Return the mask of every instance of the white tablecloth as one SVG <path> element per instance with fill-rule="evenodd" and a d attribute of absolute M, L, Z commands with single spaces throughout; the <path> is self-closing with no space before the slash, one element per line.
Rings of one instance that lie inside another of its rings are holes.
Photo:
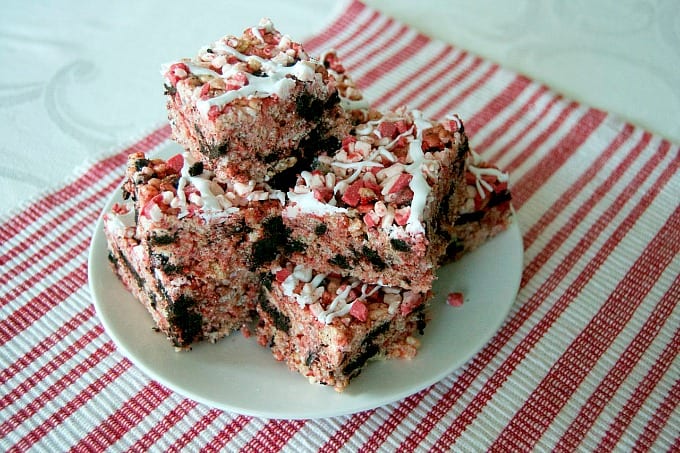
<path fill-rule="evenodd" d="M 344 3 L 330 0 L 224 2 L 124 1 L 113 2 L 78 0 L 55 2 L 4 0 L 0 22 L 0 183 L 3 189 L 0 212 L 4 212 L 60 182 L 85 162 L 154 128 L 166 118 L 159 65 L 181 56 L 193 55 L 199 47 L 227 33 L 237 33 L 268 15 L 279 29 L 301 40 L 322 30 Z M 680 3 L 673 0 L 590 1 L 586 0 L 542 2 L 484 0 L 470 3 L 459 0 L 394 0 L 388 1 L 370 0 L 366 3 L 434 38 L 456 45 L 531 77 L 584 104 L 605 109 L 666 138 L 680 143 L 680 14 Z"/>

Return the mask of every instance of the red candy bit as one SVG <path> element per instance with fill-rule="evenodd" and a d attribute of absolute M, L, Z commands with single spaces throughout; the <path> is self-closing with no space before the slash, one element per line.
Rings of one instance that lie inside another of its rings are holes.
<path fill-rule="evenodd" d="M 362 205 L 371 204 L 378 199 L 375 191 L 365 185 L 359 189 L 360 203 Z"/>
<path fill-rule="evenodd" d="M 348 136 L 342 139 L 342 149 L 349 153 L 350 150 L 350 146 L 351 144 L 356 142 L 357 141 L 356 137 L 352 136 Z"/>
<path fill-rule="evenodd" d="M 368 315 L 368 307 L 360 300 L 358 299 L 353 302 L 349 312 L 353 317 L 362 322 L 366 322 Z"/>
<path fill-rule="evenodd" d="M 275 277 L 277 281 L 277 282 L 282 283 L 291 275 L 291 271 L 285 268 L 282 269 L 276 272 L 276 276 Z"/>
<path fill-rule="evenodd" d="M 363 188 L 364 184 L 363 180 L 359 179 L 350 185 L 346 190 L 341 199 L 348 205 L 354 207 L 358 206 L 361 200 L 360 189 Z"/>
<path fill-rule="evenodd" d="M 506 182 L 500 182 L 494 185 L 494 192 L 497 193 L 501 193 L 507 190 L 508 188 L 508 183 Z"/>
<path fill-rule="evenodd" d="M 464 126 L 462 120 L 456 115 L 454 115 L 453 118 L 444 123 L 444 128 L 450 132 L 459 132 L 457 131 L 463 132 L 464 128 Z"/>
<path fill-rule="evenodd" d="M 361 214 L 366 214 L 370 212 L 374 209 L 374 204 L 370 203 L 371 204 L 361 204 L 356 207 L 357 211 Z"/>
<path fill-rule="evenodd" d="M 123 205 L 118 203 L 114 203 L 112 207 L 112 212 L 118 215 L 124 215 L 128 213 L 129 209 L 127 205 Z"/>
<path fill-rule="evenodd" d="M 325 55 L 324 63 L 327 67 L 336 72 L 341 74 L 345 72 L 345 69 L 339 61 L 338 56 L 334 53 L 329 53 Z"/>
<path fill-rule="evenodd" d="M 312 189 L 314 196 L 317 200 L 322 202 L 327 203 L 332 199 L 333 195 L 333 189 L 326 187 L 318 187 Z"/>
<path fill-rule="evenodd" d="M 476 175 L 469 171 L 465 173 L 465 180 L 467 184 L 469 184 L 474 185 L 476 182 Z"/>
<path fill-rule="evenodd" d="M 180 174 L 182 169 L 184 165 L 184 159 L 182 155 L 178 154 L 174 156 L 167 160 L 166 165 L 168 167 L 175 171 L 176 173 Z"/>
<path fill-rule="evenodd" d="M 382 188 L 380 185 L 375 182 L 365 179 L 364 180 L 364 187 L 369 189 L 376 193 L 376 194 L 381 192 Z M 373 167 L 376 168 L 381 169 L 381 167 Z"/>
<path fill-rule="evenodd" d="M 390 161 L 383 161 L 383 166 L 375 166 L 369 167 L 369 169 L 368 171 L 374 175 L 377 175 L 377 173 L 384 169 L 384 166 L 388 166 L 389 162 Z M 379 187 L 378 185 L 378 190 L 382 190 Z"/>
<path fill-rule="evenodd" d="M 166 76 L 169 80 L 172 86 L 176 86 L 177 82 L 180 80 L 187 78 L 190 73 L 190 70 L 186 64 L 182 63 L 175 63 L 170 66 L 166 74 Z"/>
<path fill-rule="evenodd" d="M 448 294 L 447 299 L 446 301 L 448 305 L 455 307 L 459 307 L 463 305 L 464 301 L 464 297 L 463 293 L 459 292 L 452 292 Z"/>
<path fill-rule="evenodd" d="M 290 48 L 292 48 L 296 53 L 297 54 L 304 54 L 304 50 L 301 44 L 296 42 L 291 42 L 290 44 Z"/>
<path fill-rule="evenodd" d="M 405 316 L 412 312 L 412 311 L 422 303 L 422 299 L 418 294 L 411 291 L 404 292 L 404 294 L 402 302 L 400 306 L 400 311 L 403 316 Z"/>
<path fill-rule="evenodd" d="M 151 210 L 156 206 L 160 206 L 163 202 L 163 194 L 157 194 L 150 200 L 146 203 L 142 209 L 142 216 L 147 218 L 151 218 Z"/>
<path fill-rule="evenodd" d="M 389 192 L 391 194 L 398 193 L 409 186 L 409 184 L 412 178 L 412 175 L 408 173 L 402 173 L 392 186 Z"/>
<path fill-rule="evenodd" d="M 266 46 L 260 50 L 261 56 L 266 59 L 270 59 L 274 52 L 274 50 L 273 46 Z"/>
<path fill-rule="evenodd" d="M 395 123 L 397 130 L 399 134 L 403 134 L 409 130 L 411 126 L 410 124 L 403 120 L 400 120 Z"/>
<path fill-rule="evenodd" d="M 398 134 L 398 129 L 396 123 L 392 122 L 383 122 L 379 124 L 378 129 L 382 137 L 387 137 L 391 139 L 395 138 Z"/>
<path fill-rule="evenodd" d="M 443 145 L 441 140 L 436 130 L 432 129 L 428 129 L 423 131 L 422 136 L 422 147 L 423 151 L 426 151 L 434 149 L 442 149 Z"/>

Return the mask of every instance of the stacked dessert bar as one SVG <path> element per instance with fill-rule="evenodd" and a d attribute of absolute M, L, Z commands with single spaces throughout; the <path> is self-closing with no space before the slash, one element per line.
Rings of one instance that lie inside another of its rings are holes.
<path fill-rule="evenodd" d="M 168 112 L 174 138 L 186 150 L 164 161 L 139 154 L 130 155 L 123 187 L 123 200 L 103 217 L 111 262 L 118 276 L 153 316 L 157 328 L 170 338 L 177 349 L 186 349 L 199 340 L 215 341 L 238 329 L 249 335 L 253 327 L 258 341 L 272 350 L 275 357 L 311 380 L 342 391 L 371 358 L 414 357 L 427 321 L 432 285 L 439 265 L 471 249 L 504 228 L 511 222 L 506 174 L 485 163 L 469 149 L 461 120 L 456 116 L 434 121 L 405 108 L 389 112 L 372 111 L 333 51 L 314 59 L 301 46 L 276 30 L 268 19 L 239 36 L 227 36 L 200 51 L 196 57 L 172 63 L 164 69 Z"/>

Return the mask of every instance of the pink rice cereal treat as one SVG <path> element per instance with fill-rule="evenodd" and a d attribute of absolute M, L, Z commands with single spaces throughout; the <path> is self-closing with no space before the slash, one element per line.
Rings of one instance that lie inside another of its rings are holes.
<path fill-rule="evenodd" d="M 235 330 L 243 328 L 252 319 L 253 303 L 259 292 L 259 283 L 252 273 L 234 272 L 231 285 L 214 278 L 196 279 L 191 271 L 181 275 L 179 271 L 152 264 L 159 257 L 135 237 L 135 224 L 124 226 L 118 223 L 121 219 L 108 214 L 105 232 L 108 241 L 109 259 L 118 277 L 134 297 L 140 301 L 151 315 L 155 324 L 154 329 L 164 333 L 178 350 L 189 350 L 192 344 L 200 340 L 216 341 Z M 133 222 L 134 215 L 130 214 L 128 220 Z"/>
<path fill-rule="evenodd" d="M 285 225 L 291 229 L 294 239 L 301 243 L 303 252 L 294 252 L 290 257 L 291 261 L 308 266 L 319 272 L 352 276 L 363 282 L 392 286 L 423 292 L 430 291 L 440 255 L 444 254 L 448 241 L 438 233 L 440 222 L 454 223 L 457 213 L 456 194 L 464 182 L 463 166 L 468 150 L 467 141 L 461 121 L 456 117 L 437 122 L 424 119 L 420 112 L 403 110 L 375 115 L 372 119 L 355 127 L 352 134 L 343 139 L 342 148 L 333 155 L 319 156 L 316 169 L 302 172 L 295 187 L 287 193 L 288 201 L 282 215 Z M 451 199 L 451 206 L 442 202 Z"/>
<path fill-rule="evenodd" d="M 174 138 L 221 181 L 230 180 L 268 182 L 274 187 L 286 189 L 291 177 L 294 182 L 295 166 L 306 166 L 319 150 L 335 149 L 350 127 L 349 115 L 342 107 L 336 78 L 331 75 L 322 62 L 309 56 L 300 44 L 275 29 L 271 21 L 264 19 L 257 26 L 246 29 L 240 37 L 226 36 L 199 51 L 195 58 L 180 60 L 164 67 L 168 114 Z"/>
<path fill-rule="evenodd" d="M 418 333 L 422 334 L 427 322 L 427 304 L 429 293 L 419 293 L 403 289 L 364 283 L 352 277 L 341 277 L 336 274 L 315 273 L 310 267 L 288 263 L 282 266 L 273 267 L 258 306 L 259 321 L 256 331 L 259 344 L 269 347 L 277 360 L 285 362 L 289 368 L 308 378 L 310 382 L 331 386 L 339 392 L 343 391 L 353 377 L 357 376 L 370 359 L 414 357 L 420 344 Z"/>
<path fill-rule="evenodd" d="M 513 220 L 513 212 L 511 206 L 511 193 L 508 188 L 508 174 L 485 161 L 476 153 L 471 150 L 465 164 L 465 184 L 461 191 L 463 202 L 455 201 L 459 215 L 453 223 L 441 222 L 442 235 L 449 236 L 449 245 L 443 258 L 443 262 L 455 261 L 467 253 L 475 249 L 499 233 L 507 229 Z"/>
<path fill-rule="evenodd" d="M 218 183 L 200 161 L 195 161 L 188 153 L 177 155 L 167 160 L 147 159 L 141 152 L 130 156 L 123 191 L 127 203 L 116 205 L 104 218 L 111 260 L 116 271 L 123 281 L 152 314 L 158 328 L 166 334 L 178 348 L 186 348 L 196 341 L 206 339 L 214 341 L 249 322 L 252 318 L 260 286 L 257 269 L 277 256 L 286 245 L 280 214 L 285 194 L 258 183 Z"/>

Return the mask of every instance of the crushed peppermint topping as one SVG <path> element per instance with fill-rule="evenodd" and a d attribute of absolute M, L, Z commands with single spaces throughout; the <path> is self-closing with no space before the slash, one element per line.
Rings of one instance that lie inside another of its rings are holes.
<path fill-rule="evenodd" d="M 296 83 L 295 79 L 304 82 L 313 81 L 317 76 L 317 71 L 323 69 L 323 65 L 317 60 L 308 56 L 299 44 L 295 43 L 288 37 L 280 34 L 269 19 L 263 19 L 258 25 L 247 30 L 260 43 L 244 50 L 242 40 L 233 36 L 227 36 L 202 49 L 198 57 L 190 61 L 186 60 L 162 66 L 161 70 L 170 85 L 176 86 L 178 81 L 193 76 L 199 78 L 202 83 L 193 88 L 197 108 L 202 115 L 210 118 L 214 116 L 213 108 L 220 112 L 223 106 L 238 98 L 264 98 L 274 95 L 286 100 Z M 219 89 L 219 94 L 210 96 L 211 88 Z"/>
<path fill-rule="evenodd" d="M 108 228 L 115 234 L 121 234 L 126 235 L 129 233 L 128 229 L 136 225 L 133 203 L 125 203 L 123 204 L 115 203 L 112 208 L 110 213 L 108 214 L 109 218 Z"/>
<path fill-rule="evenodd" d="M 336 318 L 349 314 L 361 321 L 365 321 L 365 307 L 355 307 L 355 305 L 362 304 L 369 298 L 380 292 L 383 300 L 388 306 L 388 311 L 391 315 L 396 313 L 402 300 L 401 290 L 383 285 L 362 283 L 358 279 L 351 278 L 340 283 L 334 291 L 328 282 L 326 274 L 314 274 L 311 268 L 301 265 L 296 265 L 291 272 L 280 269 L 274 270 L 284 295 L 294 299 L 302 307 L 308 307 L 320 323 L 329 324 Z M 324 294 L 330 290 L 332 299 L 325 308 L 321 303 Z M 279 275 L 286 275 L 284 281 L 279 281 Z"/>
<path fill-rule="evenodd" d="M 369 226 L 392 230 L 390 234 L 399 235 L 394 228 L 402 230 L 401 235 L 407 234 L 413 236 L 424 233 L 422 219 L 430 193 L 439 176 L 442 165 L 433 152 L 423 151 L 429 147 L 424 145 L 424 132 L 433 127 L 433 123 L 425 119 L 420 111 L 413 111 L 410 115 L 401 110 L 355 127 L 354 135 L 344 140 L 341 149 L 333 156 L 319 156 L 319 163 L 326 168 L 325 173 L 319 172 L 312 177 L 302 174 L 293 190 L 287 193 L 289 198 L 301 212 L 321 215 L 355 208 L 362 214 L 364 222 Z M 292 210 L 286 214 L 296 215 Z"/>
<path fill-rule="evenodd" d="M 431 189 L 425 178 L 421 169 L 424 165 L 425 157 L 422 148 L 422 138 L 423 130 L 431 127 L 431 124 L 423 119 L 422 113 L 418 111 L 414 111 L 413 116 L 417 131 L 417 137 L 409 144 L 409 152 L 412 162 L 406 169 L 412 176 L 409 186 L 413 192 L 414 196 L 411 205 L 411 210 L 406 227 L 407 232 L 412 234 L 423 233 L 424 229 L 420 220 L 425 207 L 427 196 L 430 193 Z"/>
<path fill-rule="evenodd" d="M 213 180 L 213 173 L 203 169 L 201 162 L 194 159 L 187 151 L 167 160 L 165 164 L 179 174 L 176 190 L 165 190 L 150 199 L 146 204 L 142 212 L 144 216 L 155 222 L 160 221 L 168 208 L 174 209 L 173 213 L 180 219 L 190 215 L 197 215 L 207 220 L 236 212 L 243 206 L 254 201 L 277 200 L 283 206 L 286 201 L 284 192 L 270 188 L 267 184 L 258 184 L 253 181 L 244 183 L 236 181 L 225 183 L 219 183 Z M 140 172 L 144 172 L 149 169 L 145 166 Z"/>

